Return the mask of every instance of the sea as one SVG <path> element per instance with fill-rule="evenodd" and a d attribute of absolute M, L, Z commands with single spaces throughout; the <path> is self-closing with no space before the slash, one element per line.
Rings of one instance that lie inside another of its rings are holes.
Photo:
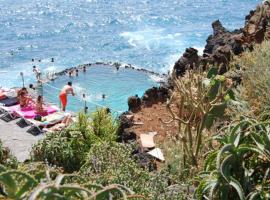
<path fill-rule="evenodd" d="M 85 63 L 107 62 L 129 64 L 136 68 L 142 68 L 161 73 L 168 73 L 187 47 L 196 47 L 201 54 L 206 43 L 206 39 L 212 32 L 211 23 L 218 18 L 226 28 L 230 30 L 243 27 L 245 16 L 262 0 L 11 0 L 0 0 L 0 87 L 19 87 L 36 82 L 32 69 L 33 64 L 38 66 L 44 75 L 56 72 Z M 158 86 L 157 77 L 132 70 L 127 70 L 122 68 L 118 71 L 108 66 L 94 66 L 85 73 L 80 72 L 78 77 L 71 77 L 65 76 L 43 86 L 42 94 L 48 102 L 59 104 L 58 94 L 61 87 L 68 81 L 73 80 L 76 96 L 69 98 L 68 110 L 78 111 L 84 108 L 86 103 L 89 110 L 93 110 L 97 107 L 106 106 L 119 113 L 127 109 L 127 97 L 133 95 L 141 96 L 145 90 L 153 86 Z M 83 94 L 86 94 L 86 98 L 82 98 Z M 101 98 L 104 93 L 105 98 Z"/>

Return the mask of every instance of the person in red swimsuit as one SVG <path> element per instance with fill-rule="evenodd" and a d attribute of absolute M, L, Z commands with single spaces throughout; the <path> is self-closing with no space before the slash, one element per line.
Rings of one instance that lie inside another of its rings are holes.
<path fill-rule="evenodd" d="M 67 102 L 67 96 L 68 94 L 72 94 L 73 97 L 75 94 L 72 86 L 72 82 L 68 82 L 67 85 L 64 86 L 61 91 L 59 95 L 60 100 L 62 105 L 62 110 L 64 111 L 66 110 Z"/>

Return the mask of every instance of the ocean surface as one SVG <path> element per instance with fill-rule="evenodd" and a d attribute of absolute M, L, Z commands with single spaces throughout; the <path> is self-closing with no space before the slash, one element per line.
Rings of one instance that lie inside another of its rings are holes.
<path fill-rule="evenodd" d="M 207 36 L 212 33 L 211 24 L 215 19 L 220 19 L 224 26 L 231 30 L 244 26 L 244 17 L 262 0 L 12 0 L 0 0 L 0 86 L 9 87 L 22 86 L 20 72 L 23 72 L 26 85 L 35 81 L 32 70 L 32 65 L 38 65 L 43 73 L 59 71 L 63 69 L 85 63 L 93 63 L 99 61 L 128 63 L 134 66 L 165 73 L 169 70 L 187 47 L 192 46 L 202 52 Z M 120 76 L 126 76 L 126 80 L 134 80 L 134 82 L 118 82 L 116 75 L 100 70 L 94 70 L 89 78 L 95 79 L 91 84 L 92 92 L 88 91 L 92 101 L 98 104 L 103 102 L 99 97 L 103 89 L 111 94 L 118 93 L 118 95 L 108 95 L 109 105 L 113 108 L 123 110 L 127 109 L 126 96 L 137 94 L 141 95 L 145 89 L 156 84 L 153 78 L 145 75 L 139 78 L 137 72 L 124 73 Z M 57 92 L 48 86 L 48 95 L 53 97 L 57 96 Z M 74 80 L 75 84 L 83 85 L 80 80 Z M 131 83 L 133 87 L 121 90 Z M 71 110 L 77 110 L 76 106 L 71 106 Z M 53 57 L 55 62 L 50 62 Z M 140 80 L 142 85 L 137 85 Z M 30 61 L 34 58 L 35 62 Z"/>

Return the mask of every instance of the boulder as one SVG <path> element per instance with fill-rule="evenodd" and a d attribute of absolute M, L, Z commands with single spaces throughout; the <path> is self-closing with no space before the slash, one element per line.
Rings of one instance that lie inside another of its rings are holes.
<path fill-rule="evenodd" d="M 243 39 L 245 43 L 260 43 L 265 39 L 269 40 L 270 38 L 270 3 L 269 1 L 265 1 L 265 2 L 258 6 L 255 10 L 251 11 L 250 10 L 250 14 L 246 16 L 246 20 L 244 29 L 243 30 Z"/>
<path fill-rule="evenodd" d="M 197 68 L 199 66 L 200 58 L 198 55 L 198 50 L 194 49 L 196 48 L 189 47 L 191 48 L 187 48 L 185 52 L 181 58 L 175 63 L 174 68 L 175 73 L 177 77 L 180 76 L 184 75 L 185 72 L 188 67 L 189 69 L 189 67 L 193 69 L 194 67 Z"/>
<path fill-rule="evenodd" d="M 140 110 L 141 108 L 141 99 L 136 95 L 134 96 L 132 96 L 128 98 L 128 103 L 129 111 L 136 112 Z"/>
<path fill-rule="evenodd" d="M 161 102 L 162 103 L 167 101 L 167 98 L 169 98 L 169 89 L 161 86 L 162 87 L 154 87 L 147 90 L 145 92 L 142 98 L 142 101 L 143 105 L 148 106 L 150 106 L 159 102 Z"/>
<path fill-rule="evenodd" d="M 119 116 L 119 121 L 120 123 L 118 131 L 118 142 L 124 142 L 126 143 L 131 142 L 136 140 L 136 135 L 135 133 L 128 130 L 133 124 L 133 117 L 132 113 L 128 112 L 125 112 Z"/>

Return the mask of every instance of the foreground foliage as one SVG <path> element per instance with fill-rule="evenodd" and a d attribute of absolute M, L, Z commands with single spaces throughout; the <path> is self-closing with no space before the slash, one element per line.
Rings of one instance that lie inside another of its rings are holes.
<path fill-rule="evenodd" d="M 0 164 L 8 166 L 12 168 L 16 168 L 18 164 L 18 162 L 16 158 L 10 153 L 9 149 L 3 147 L 2 141 L 0 139 Z"/>
<path fill-rule="evenodd" d="M 32 152 L 32 156 L 33 160 L 38 161 L 46 161 L 50 164 L 58 166 L 63 167 L 66 172 L 71 172 L 79 170 L 84 163 L 87 155 L 92 145 L 98 143 L 102 141 L 112 141 L 116 140 L 118 125 L 113 119 L 110 113 L 107 113 L 105 109 L 97 110 L 93 115 L 92 120 L 90 120 L 90 116 L 82 113 L 80 113 L 78 117 L 78 121 L 72 126 L 57 133 L 53 133 L 47 134 L 45 138 L 40 141 L 33 147 Z"/>
<path fill-rule="evenodd" d="M 243 118 L 238 121 L 222 129 L 216 137 L 212 138 L 220 143 L 220 147 L 216 150 L 209 152 L 207 158 L 204 163 L 204 172 L 201 173 L 199 177 L 200 182 L 196 192 L 197 199 L 248 199 L 252 200 L 257 199 L 270 199 L 270 121 L 258 121 L 254 119 Z"/>
<path fill-rule="evenodd" d="M 231 87 L 230 81 L 223 76 L 218 75 L 218 69 L 212 66 L 207 75 L 199 70 L 186 72 L 185 77 L 176 79 L 175 82 L 175 89 L 170 100 L 167 104 L 167 108 L 171 115 L 171 120 L 163 123 L 174 123 L 176 120 L 179 129 L 178 136 L 182 143 L 182 148 L 183 156 L 182 160 L 184 164 L 190 164 L 194 166 L 198 166 L 198 162 L 201 155 L 201 150 L 203 142 L 203 136 L 206 130 L 209 130 L 213 125 L 215 121 L 222 118 L 225 112 L 227 106 L 227 102 L 234 98 L 234 95 L 230 87 Z M 177 109 L 175 112 L 172 107 L 177 102 Z M 189 163 L 184 163 L 186 159 Z"/>
<path fill-rule="evenodd" d="M 270 97 L 269 93 L 270 85 L 270 41 L 265 41 L 260 45 L 256 46 L 252 52 L 249 51 L 245 52 L 239 57 L 235 57 L 234 61 L 231 65 L 235 66 L 243 71 L 242 86 L 242 90 L 240 91 L 241 95 L 241 100 L 244 100 L 248 102 L 254 113 L 258 115 L 260 112 L 264 112 L 265 109 L 270 110 Z"/>
<path fill-rule="evenodd" d="M 130 145 L 113 142 L 108 142 L 104 143 L 100 143 L 93 146 L 90 151 L 85 164 L 80 170 L 80 174 L 84 177 L 88 177 L 92 180 L 96 180 L 100 184 L 104 185 L 113 184 L 121 184 L 126 186 L 131 189 L 137 194 L 143 196 L 147 199 L 181 199 L 183 196 L 183 194 L 179 188 L 174 186 L 170 180 L 170 177 L 167 172 L 163 171 L 159 172 L 156 171 L 150 172 L 146 169 L 141 168 L 132 155 L 132 149 Z"/>
<path fill-rule="evenodd" d="M 32 163 L 30 169 L 28 168 L 28 171 L 16 170 L 7 170 L 4 166 L 0 166 L 0 187 L 1 191 L 0 196 L 1 198 L 1 195 L 7 198 L 14 199 L 27 199 L 31 200 L 40 199 L 53 199 L 57 200 L 64 199 L 91 199 L 95 200 L 118 199 L 126 199 L 135 197 L 132 191 L 124 186 L 116 184 L 104 187 L 100 185 L 91 183 L 79 176 L 75 174 L 59 174 L 59 170 L 49 169 L 48 167 L 45 172 L 43 169 L 39 169 L 42 164 Z M 24 166 L 24 169 L 28 167 Z"/>

